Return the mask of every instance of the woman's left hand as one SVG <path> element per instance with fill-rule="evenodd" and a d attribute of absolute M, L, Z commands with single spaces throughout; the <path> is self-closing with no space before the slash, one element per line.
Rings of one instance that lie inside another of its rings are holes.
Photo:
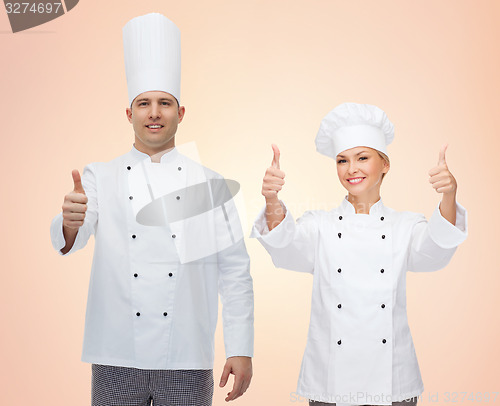
<path fill-rule="evenodd" d="M 456 194 L 457 186 L 456 180 L 449 170 L 446 161 L 445 154 L 448 144 L 444 144 L 441 148 L 439 155 L 438 165 L 429 171 L 429 181 L 434 189 L 439 193 L 443 193 L 445 195 L 449 195 L 451 196 Z"/>

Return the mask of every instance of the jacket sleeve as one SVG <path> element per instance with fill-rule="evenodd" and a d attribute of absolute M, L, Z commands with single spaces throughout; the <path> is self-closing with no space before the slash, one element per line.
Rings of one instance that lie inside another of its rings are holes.
<path fill-rule="evenodd" d="M 424 216 L 420 215 L 412 230 L 409 256 L 408 261 L 408 270 L 415 272 L 427 272 L 439 270 L 447 265 L 451 259 L 459 244 L 463 242 L 466 238 L 468 233 L 467 224 L 467 212 L 464 207 L 457 203 L 456 218 L 456 225 L 451 224 L 442 216 L 438 205 L 434 211 L 428 223 Z"/>
<path fill-rule="evenodd" d="M 95 171 L 92 164 L 85 167 L 81 177 L 84 190 L 88 199 L 85 219 L 83 224 L 79 229 L 74 243 L 71 249 L 66 254 L 62 254 L 61 250 L 66 244 L 63 232 L 63 219 L 62 212 L 56 215 L 51 222 L 50 231 L 52 244 L 55 250 L 61 255 L 68 255 L 84 247 L 92 234 L 94 234 L 97 226 L 98 214 L 98 209 L 96 187 L 96 180 Z"/>
<path fill-rule="evenodd" d="M 240 221 L 234 201 L 230 200 L 225 206 L 226 221 L 220 221 L 217 225 L 217 236 L 227 232 L 226 228 L 230 228 L 231 234 L 234 238 L 234 243 L 218 251 L 217 258 L 219 273 L 218 285 L 222 306 L 222 316 L 226 358 L 234 356 L 244 356 L 253 357 L 254 343 L 254 305 L 253 282 L 250 272 L 250 260 L 245 245 Z"/>
<path fill-rule="evenodd" d="M 274 265 L 278 267 L 301 272 L 313 273 L 318 236 L 318 225 L 314 214 L 311 210 L 306 212 L 295 222 L 291 213 L 283 202 L 281 202 L 285 209 L 285 217 L 279 225 L 269 231 L 267 224 L 265 213 L 265 206 L 261 211 L 257 217 L 252 228 L 251 237 L 258 239 L 271 256 Z"/>

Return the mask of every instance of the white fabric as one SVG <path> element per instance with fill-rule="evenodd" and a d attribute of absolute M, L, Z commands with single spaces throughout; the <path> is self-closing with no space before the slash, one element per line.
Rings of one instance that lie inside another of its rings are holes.
<path fill-rule="evenodd" d="M 172 94 L 180 103 L 181 61 L 181 46 L 180 31 L 174 23 L 164 16 L 158 13 L 151 13 L 131 19 L 123 28 L 123 39 L 125 66 L 129 101 L 130 105 L 139 94 L 148 91 L 162 91 Z"/>
<path fill-rule="evenodd" d="M 289 210 L 280 224 L 269 232 L 267 227 L 264 207 L 255 221 L 251 235 L 259 240 L 270 254 L 275 266 L 296 271 L 312 273 L 314 277 L 309 332 L 296 393 L 310 399 L 336 404 L 389 404 L 416 396 L 423 392 L 423 385 L 406 314 L 406 271 L 424 272 L 437 270 L 447 265 L 457 247 L 467 237 L 467 211 L 458 203 L 456 227 L 444 219 L 437 207 L 428 223 L 422 213 L 398 212 L 384 206 L 381 200 L 371 207 L 369 214 L 356 214 L 353 206 L 345 198 L 339 207 L 330 211 L 308 211 L 295 222 Z"/>
<path fill-rule="evenodd" d="M 335 159 L 338 154 L 351 148 L 362 146 L 373 148 L 387 155 L 387 146 L 394 140 L 394 127 L 383 110 L 375 106 L 367 104 L 348 103 L 344 103 L 336 107 L 325 116 L 322 121 L 315 140 L 317 151 Z"/>
<path fill-rule="evenodd" d="M 91 235 L 95 234 L 95 248 L 89 287 L 82 358 L 83 362 L 149 369 L 213 369 L 214 337 L 218 312 L 218 292 L 221 298 L 226 356 L 253 356 L 253 296 L 252 279 L 249 272 L 249 260 L 243 238 L 228 247 L 219 245 L 220 240 L 225 245 L 228 231 L 227 222 L 219 222 L 212 211 L 206 213 L 207 222 L 215 225 L 211 230 L 205 227 L 204 234 L 191 221 L 187 227 L 181 225 L 174 231 L 169 226 L 155 227 L 140 225 L 135 219 L 132 203 L 141 192 L 134 195 L 129 188 L 129 173 L 149 156 L 133 148 L 130 152 L 106 163 L 92 163 L 85 167 L 82 176 L 82 183 L 88 199 L 88 207 L 84 224 L 79 230 L 74 245 L 67 255 L 84 247 Z M 170 175 L 168 189 L 177 190 L 208 178 L 221 178 L 221 176 L 182 155 L 175 148 L 161 156 L 161 162 L 153 165 Z M 193 252 L 192 245 L 205 239 L 218 245 L 217 253 L 192 261 L 183 250 Z M 59 252 L 65 245 L 62 229 L 62 213 L 53 218 L 50 231 L 54 248 Z M 233 204 L 227 205 L 227 212 L 236 211 Z"/>

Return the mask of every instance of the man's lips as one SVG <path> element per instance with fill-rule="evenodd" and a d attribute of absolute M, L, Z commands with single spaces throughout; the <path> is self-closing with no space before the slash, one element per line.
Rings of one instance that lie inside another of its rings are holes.
<path fill-rule="evenodd" d="M 362 182 L 365 178 L 366 177 L 358 177 L 354 178 L 348 178 L 347 181 L 351 184 L 358 184 Z"/>
<path fill-rule="evenodd" d="M 163 125 L 159 124 L 150 124 L 145 126 L 148 128 L 153 129 L 158 129 L 164 127 Z"/>

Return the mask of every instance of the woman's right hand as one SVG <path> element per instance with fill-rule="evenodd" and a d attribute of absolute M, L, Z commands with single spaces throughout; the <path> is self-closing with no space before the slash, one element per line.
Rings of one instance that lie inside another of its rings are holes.
<path fill-rule="evenodd" d="M 274 155 L 271 165 L 266 171 L 265 175 L 263 179 L 262 191 L 262 195 L 266 198 L 266 202 L 276 202 L 278 199 L 278 193 L 282 188 L 284 184 L 285 173 L 280 170 L 279 160 L 280 156 L 280 151 L 276 144 L 272 144 Z"/>
<path fill-rule="evenodd" d="M 274 155 L 271 165 L 267 170 L 263 179 L 262 194 L 266 200 L 266 208 L 265 212 L 268 229 L 271 230 L 281 223 L 285 216 L 285 211 L 281 203 L 278 198 L 278 193 L 282 188 L 285 182 L 284 180 L 285 174 L 280 168 L 279 162 L 280 152 L 278 148 L 275 144 L 272 144 Z"/>

